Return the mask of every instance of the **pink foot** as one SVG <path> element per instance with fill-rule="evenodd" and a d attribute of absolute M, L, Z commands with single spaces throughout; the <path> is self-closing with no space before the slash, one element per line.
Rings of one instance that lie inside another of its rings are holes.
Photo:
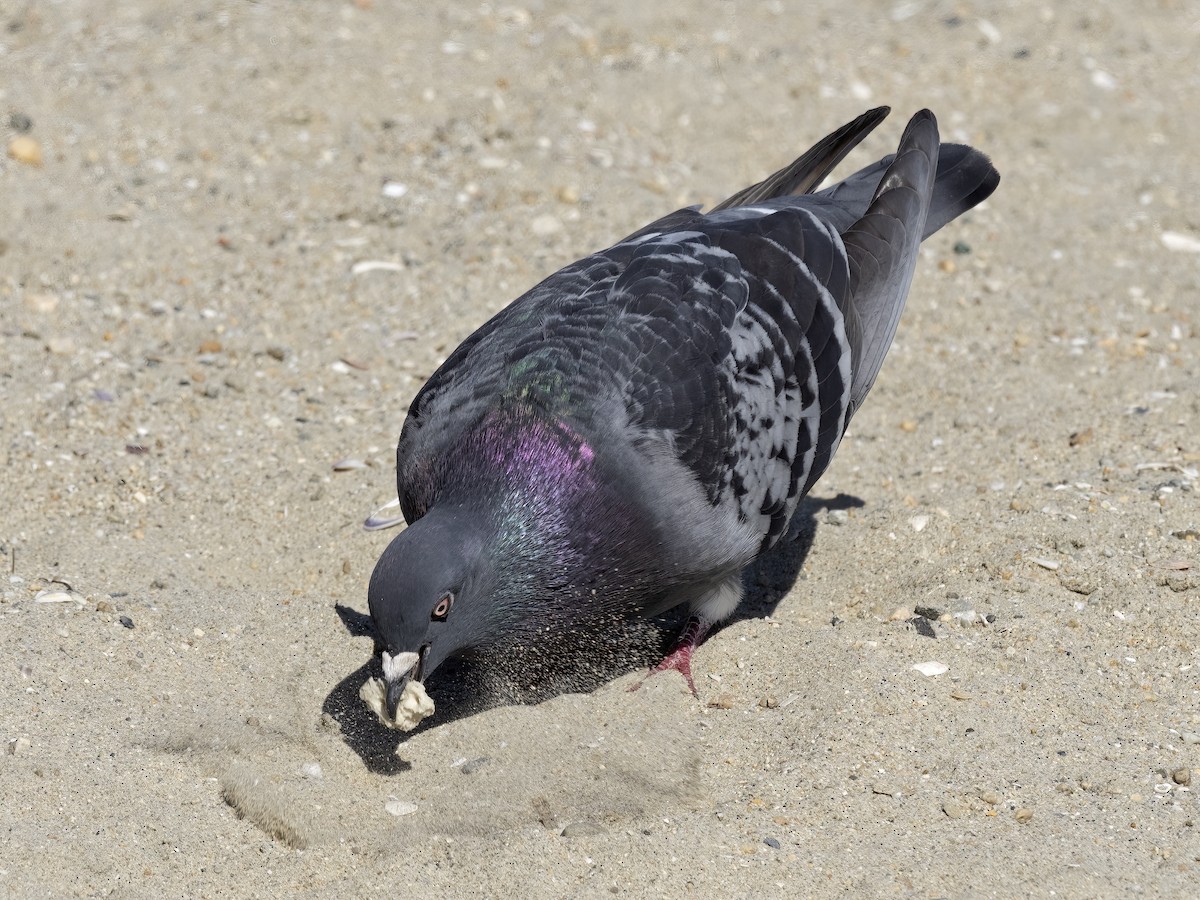
<path fill-rule="evenodd" d="M 662 661 L 656 666 L 640 681 L 628 689 L 632 692 L 639 689 L 646 680 L 656 674 L 671 670 L 679 672 L 684 678 L 693 696 L 698 696 L 691 671 L 691 659 L 693 652 L 710 630 L 711 624 L 693 615 L 689 620 L 674 647 Z"/>

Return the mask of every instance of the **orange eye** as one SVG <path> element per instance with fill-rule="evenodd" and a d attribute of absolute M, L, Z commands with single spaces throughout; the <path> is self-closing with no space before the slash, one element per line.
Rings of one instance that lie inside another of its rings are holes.
<path fill-rule="evenodd" d="M 431 615 L 432 620 L 441 621 L 446 619 L 453 604 L 454 599 L 453 594 L 446 593 L 438 602 L 433 609 Z"/>

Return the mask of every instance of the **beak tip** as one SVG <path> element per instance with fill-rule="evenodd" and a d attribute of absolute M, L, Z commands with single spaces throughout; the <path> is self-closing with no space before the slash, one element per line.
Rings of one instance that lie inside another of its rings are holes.
<path fill-rule="evenodd" d="M 387 682 L 386 697 L 386 708 L 389 718 L 394 721 L 402 697 L 409 680 L 408 675 L 398 680 Z"/>

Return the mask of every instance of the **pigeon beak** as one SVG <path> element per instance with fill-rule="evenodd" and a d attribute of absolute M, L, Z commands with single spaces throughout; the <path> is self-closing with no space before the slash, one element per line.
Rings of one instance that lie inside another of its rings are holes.
<path fill-rule="evenodd" d="M 425 660 L 430 648 L 430 644 L 424 644 L 418 653 L 408 652 L 392 655 L 384 651 L 383 656 L 383 665 L 386 684 L 386 707 L 389 718 L 395 720 L 398 707 L 409 680 L 420 681 Z"/>

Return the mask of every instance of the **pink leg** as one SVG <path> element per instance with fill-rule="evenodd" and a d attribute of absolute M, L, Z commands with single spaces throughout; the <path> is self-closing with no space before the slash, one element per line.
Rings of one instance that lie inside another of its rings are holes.
<path fill-rule="evenodd" d="M 711 624 L 698 616 L 692 615 L 673 648 L 662 661 L 647 674 L 644 678 L 628 690 L 635 691 L 650 677 L 658 673 L 670 670 L 678 671 L 684 678 L 693 695 L 698 696 L 692 675 L 690 663 L 693 651 L 703 640 L 711 628 Z"/>

